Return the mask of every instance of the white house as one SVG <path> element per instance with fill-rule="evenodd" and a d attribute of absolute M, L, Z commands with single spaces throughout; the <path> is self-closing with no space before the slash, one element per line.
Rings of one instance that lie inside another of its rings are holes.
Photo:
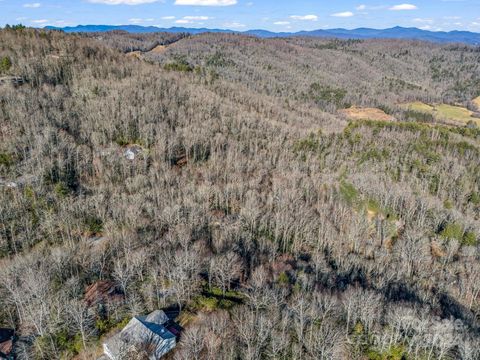
<path fill-rule="evenodd" d="M 127 359 L 128 353 L 133 349 L 144 351 L 147 353 L 150 360 L 157 360 L 170 351 L 176 346 L 176 336 L 165 326 L 169 320 L 166 314 L 161 310 L 157 310 L 146 316 L 134 317 L 120 333 L 111 338 L 103 344 L 104 353 L 110 360 L 123 360 Z"/>

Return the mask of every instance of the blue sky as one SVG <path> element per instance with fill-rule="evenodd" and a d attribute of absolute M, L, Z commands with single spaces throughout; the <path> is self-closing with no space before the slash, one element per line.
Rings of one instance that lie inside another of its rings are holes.
<path fill-rule="evenodd" d="M 413 26 L 434 31 L 459 29 L 480 32 L 480 0 L 297 0 L 67 0 L 0 0 L 0 27 L 6 24 L 21 23 L 29 26 L 42 27 L 47 25 L 68 26 L 83 24 L 128 24 L 151 25 L 166 27 L 178 26 L 187 27 L 226 28 L 237 30 L 264 29 L 276 31 L 294 31 L 341 27 L 346 28 L 366 27 L 381 28 L 396 26 Z"/>

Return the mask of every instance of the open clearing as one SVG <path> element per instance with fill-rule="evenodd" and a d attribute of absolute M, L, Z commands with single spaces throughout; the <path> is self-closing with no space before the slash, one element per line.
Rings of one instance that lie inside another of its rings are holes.
<path fill-rule="evenodd" d="M 393 116 L 387 114 L 380 109 L 376 108 L 362 108 L 352 107 L 352 108 L 340 110 L 340 113 L 344 114 L 348 119 L 355 120 L 365 120 L 386 121 L 393 121 L 395 120 Z"/>
<path fill-rule="evenodd" d="M 132 57 L 136 58 L 141 59 L 142 53 L 143 52 L 137 51 L 134 51 L 130 52 L 126 54 L 128 57 Z"/>
<path fill-rule="evenodd" d="M 409 109 L 416 111 L 428 113 L 432 113 L 432 115 L 434 111 L 434 107 L 430 105 L 426 104 L 422 102 L 416 101 L 418 102 L 414 102 L 405 104 Z"/>
<path fill-rule="evenodd" d="M 143 55 L 148 54 L 161 54 L 165 52 L 167 48 L 167 46 L 163 45 L 159 45 L 155 47 L 152 50 L 145 52 L 137 50 L 138 51 L 132 51 L 125 54 L 129 57 L 131 57 L 136 58 L 142 60 L 143 60 Z"/>
<path fill-rule="evenodd" d="M 480 111 L 480 96 L 476 98 L 473 101 L 473 102 L 479 111 Z"/>
<path fill-rule="evenodd" d="M 157 46 L 150 51 L 150 53 L 156 54 L 160 54 L 166 51 L 167 47 L 164 45 L 159 45 Z"/>
<path fill-rule="evenodd" d="M 414 102 L 405 104 L 405 107 L 412 110 L 432 114 L 437 120 L 452 121 L 463 125 L 472 121 L 480 127 L 480 118 L 474 117 L 474 112 L 471 111 L 464 107 L 445 104 L 439 104 L 431 105 L 420 102 Z"/>

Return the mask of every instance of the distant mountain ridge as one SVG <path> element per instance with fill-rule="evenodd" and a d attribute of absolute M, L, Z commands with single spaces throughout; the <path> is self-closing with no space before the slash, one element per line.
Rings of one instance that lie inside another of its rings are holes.
<path fill-rule="evenodd" d="M 126 31 L 132 33 L 150 33 L 157 32 L 186 33 L 197 34 L 209 32 L 220 33 L 236 33 L 252 35 L 265 38 L 299 36 L 328 37 L 346 39 L 371 39 L 376 38 L 399 39 L 408 39 L 428 41 L 440 43 L 465 43 L 471 45 L 480 45 L 480 33 L 465 31 L 435 32 L 416 28 L 395 27 L 386 29 L 359 28 L 350 30 L 346 29 L 332 29 L 292 32 L 273 32 L 266 30 L 249 30 L 243 32 L 225 29 L 191 28 L 179 27 L 163 28 L 152 26 L 145 27 L 138 25 L 78 25 L 80 26 L 59 28 L 50 26 L 46 27 L 48 29 L 60 30 L 66 32 L 104 32 L 116 30 Z"/>

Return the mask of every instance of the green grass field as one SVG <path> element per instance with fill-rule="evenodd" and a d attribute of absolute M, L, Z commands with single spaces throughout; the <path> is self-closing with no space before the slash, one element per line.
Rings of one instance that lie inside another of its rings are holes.
<path fill-rule="evenodd" d="M 407 103 L 406 106 L 407 107 L 412 110 L 421 112 L 432 113 L 432 115 L 434 111 L 434 107 L 429 105 L 422 102 L 416 101 L 418 102 Z"/>
<path fill-rule="evenodd" d="M 415 102 L 404 104 L 407 108 L 415 111 L 428 113 L 433 115 L 436 119 L 441 120 L 448 120 L 466 124 L 470 121 L 474 122 L 480 127 L 480 118 L 473 117 L 473 112 L 464 107 L 448 105 L 446 104 L 431 105 L 420 102 Z M 480 101 L 480 98 L 476 98 L 474 102 L 478 100 Z"/>

